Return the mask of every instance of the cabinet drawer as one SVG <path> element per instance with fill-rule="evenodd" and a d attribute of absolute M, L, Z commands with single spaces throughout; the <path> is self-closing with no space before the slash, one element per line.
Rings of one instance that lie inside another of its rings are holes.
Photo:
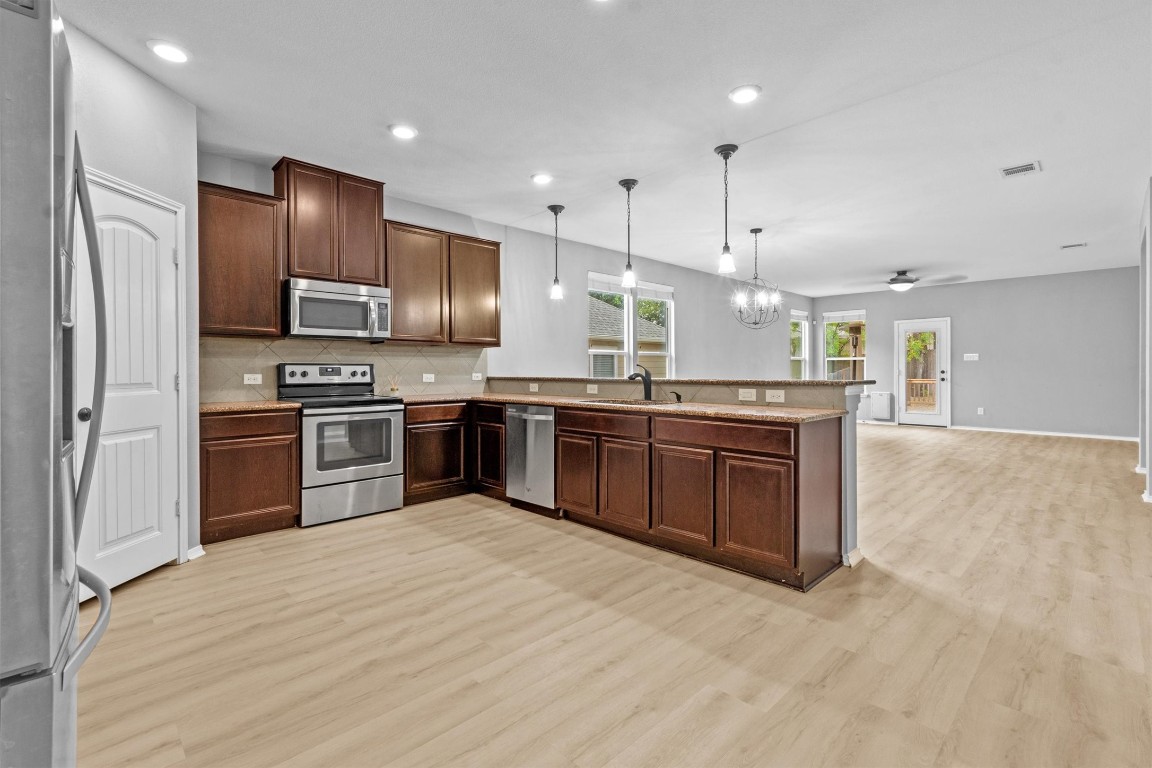
<path fill-rule="evenodd" d="M 765 453 L 794 455 L 794 430 L 790 427 L 747 424 L 655 417 L 653 421 L 653 433 L 656 440 L 662 442 L 671 442 Z"/>
<path fill-rule="evenodd" d="M 649 438 L 649 416 L 618 414 L 591 411 L 559 409 L 556 414 L 557 420 L 557 428 L 561 430 L 587 432 L 603 435 L 627 437 L 645 439 Z"/>
<path fill-rule="evenodd" d="M 461 421 L 466 420 L 467 408 L 467 403 L 446 403 L 442 404 L 412 405 L 406 407 L 405 415 L 407 424 L 431 423 L 438 422 Z"/>
<path fill-rule="evenodd" d="M 201 440 L 208 440 L 241 437 L 251 437 L 274 435 L 297 434 L 297 411 L 286 412 L 209 414 L 201 416 L 200 426 Z"/>
<path fill-rule="evenodd" d="M 505 424 L 505 409 L 503 405 L 496 404 L 476 403 L 474 407 L 475 421 L 478 423 Z"/>

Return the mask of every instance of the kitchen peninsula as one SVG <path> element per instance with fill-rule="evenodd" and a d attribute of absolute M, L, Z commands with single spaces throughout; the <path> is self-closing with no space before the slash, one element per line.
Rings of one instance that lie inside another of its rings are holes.
<path fill-rule="evenodd" d="M 856 546 L 856 466 L 855 411 L 864 382 L 769 380 L 654 380 L 653 400 L 639 400 L 639 386 L 628 380 L 490 377 L 483 393 L 468 395 L 417 395 L 404 398 L 408 409 L 407 459 L 411 503 L 476 490 L 504 499 L 505 405 L 518 404 L 555 407 L 556 512 L 578 523 L 807 591 L 841 564 L 852 565 L 861 558 Z M 785 403 L 755 404 L 738 399 L 764 390 Z"/>

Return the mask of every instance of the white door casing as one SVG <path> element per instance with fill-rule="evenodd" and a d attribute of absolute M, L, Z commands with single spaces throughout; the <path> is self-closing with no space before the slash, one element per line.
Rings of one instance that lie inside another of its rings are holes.
<path fill-rule="evenodd" d="M 90 170 L 90 189 L 99 234 L 108 319 L 107 391 L 99 451 L 77 560 L 113 587 L 182 556 L 183 537 L 177 505 L 185 485 L 182 457 L 182 404 L 177 382 L 183 356 L 181 283 L 177 263 L 183 232 L 182 207 Z M 93 308 L 86 290 L 91 283 L 83 237 L 77 239 L 76 408 L 88 407 L 94 362 Z M 77 445 L 83 449 L 88 423 L 76 421 Z"/>
<path fill-rule="evenodd" d="M 950 427 L 951 423 L 950 391 L 952 378 L 950 351 L 950 318 L 932 318 L 919 320 L 901 320 L 895 322 L 896 402 L 896 424 Z M 935 364 L 930 372 L 925 372 L 922 385 L 914 382 L 913 386 L 934 393 L 934 403 L 930 405 L 910 402 L 907 351 L 907 342 L 910 334 L 928 332 L 935 334 Z"/>

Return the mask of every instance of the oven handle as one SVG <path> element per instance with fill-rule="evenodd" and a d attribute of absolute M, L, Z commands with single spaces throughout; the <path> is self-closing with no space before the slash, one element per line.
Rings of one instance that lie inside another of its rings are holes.
<path fill-rule="evenodd" d="M 341 416 L 341 421 L 356 420 L 365 420 L 389 413 L 401 412 L 405 409 L 403 405 L 376 406 L 369 410 L 362 406 L 342 408 L 327 408 L 317 411 L 305 411 L 302 418 L 313 420 L 325 420 L 329 416 Z"/>

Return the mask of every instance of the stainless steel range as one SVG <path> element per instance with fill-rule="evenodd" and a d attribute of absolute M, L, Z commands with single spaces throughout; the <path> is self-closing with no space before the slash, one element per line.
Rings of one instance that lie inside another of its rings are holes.
<path fill-rule="evenodd" d="M 301 527 L 399 508 L 403 505 L 403 457 L 404 407 L 401 398 L 374 395 L 374 368 L 372 364 L 338 364 L 334 365 L 282 363 L 278 366 L 278 399 L 302 403 L 302 476 Z"/>

